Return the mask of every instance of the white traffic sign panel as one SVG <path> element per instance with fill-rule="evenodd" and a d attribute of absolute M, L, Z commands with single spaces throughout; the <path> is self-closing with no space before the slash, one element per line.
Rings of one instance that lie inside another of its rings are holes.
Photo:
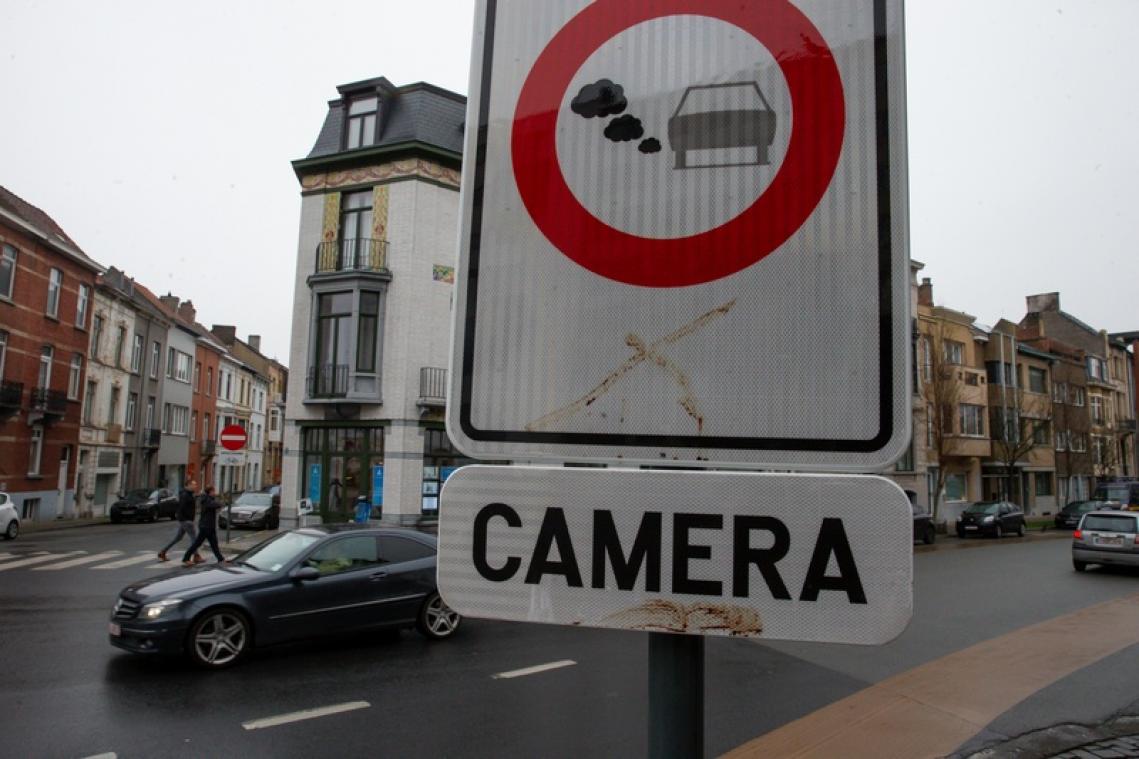
<path fill-rule="evenodd" d="M 238 425 L 227 425 L 221 432 L 219 436 L 222 447 L 229 451 L 239 451 L 243 449 L 247 442 L 247 434 L 246 429 Z"/>
<path fill-rule="evenodd" d="M 482 459 L 660 462 L 851 471 L 884 467 L 901 453 L 909 439 L 907 210 L 901 0 L 750 0 L 595 0 L 479 0 L 463 182 L 463 222 L 448 419 L 450 437 L 468 454 Z"/>
<path fill-rule="evenodd" d="M 443 487 L 439 530 L 438 581 L 445 603 L 466 616 L 594 627 L 878 645 L 894 638 L 907 626 L 912 612 L 912 515 L 905 492 L 889 480 L 872 476 L 596 469 L 591 468 L 468 466 L 457 471 Z"/>

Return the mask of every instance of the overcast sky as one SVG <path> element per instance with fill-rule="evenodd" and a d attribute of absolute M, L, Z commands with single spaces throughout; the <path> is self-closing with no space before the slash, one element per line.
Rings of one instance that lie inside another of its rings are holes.
<path fill-rule="evenodd" d="M 88 254 L 104 265 L 119 267 L 161 295 L 169 291 L 194 301 L 203 324 L 237 324 L 239 335 L 262 334 L 264 351 L 287 363 L 300 191 L 289 162 L 309 153 L 338 84 L 383 75 L 397 85 L 423 80 L 466 94 L 474 3 L 463 0 L 377 0 L 317 5 L 290 1 L 92 2 L 5 0 L 0 6 L 0 184 L 51 214 Z M 1139 73 L 1133 46 L 1139 15 L 1137 0 L 910 0 L 907 10 L 912 257 L 925 263 L 938 303 L 971 313 L 984 323 L 1023 316 L 1025 294 L 1059 290 L 1065 311 L 1110 332 L 1139 328 L 1134 282 L 1139 281 L 1139 226 L 1134 185 L 1139 172 Z"/>

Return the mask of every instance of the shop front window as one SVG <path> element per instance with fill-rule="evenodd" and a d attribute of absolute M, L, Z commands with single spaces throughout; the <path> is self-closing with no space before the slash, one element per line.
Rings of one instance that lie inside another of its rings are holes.
<path fill-rule="evenodd" d="M 373 517 L 378 518 L 382 502 L 383 427 L 309 427 L 303 430 L 302 446 L 303 475 L 302 496 L 310 500 L 326 522 L 347 522 L 354 516 L 356 499 L 362 495 L 373 505 Z"/>

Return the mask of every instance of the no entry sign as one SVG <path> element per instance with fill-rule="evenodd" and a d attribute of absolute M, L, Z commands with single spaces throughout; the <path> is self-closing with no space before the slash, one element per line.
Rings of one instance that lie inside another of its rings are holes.
<path fill-rule="evenodd" d="M 886 466 L 904 450 L 909 434 L 905 139 L 900 0 L 752 0 L 654 0 L 649 2 L 484 0 L 479 4 L 463 191 L 463 230 L 447 428 L 462 450 L 481 459 L 582 460 L 784 467 L 817 470 L 864 470 Z"/>
<path fill-rule="evenodd" d="M 243 449 L 247 442 L 247 434 L 245 429 L 238 425 L 228 425 L 220 432 L 220 441 L 223 448 L 230 451 L 239 451 Z"/>

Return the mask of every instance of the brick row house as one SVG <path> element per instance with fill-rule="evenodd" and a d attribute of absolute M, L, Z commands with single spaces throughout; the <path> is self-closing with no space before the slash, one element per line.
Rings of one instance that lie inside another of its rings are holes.
<path fill-rule="evenodd" d="M 177 488 L 192 478 L 225 489 L 259 489 L 279 481 L 282 446 L 277 442 L 274 469 L 267 469 L 260 458 L 265 444 L 271 375 L 278 395 L 275 408 L 283 407 L 288 369 L 260 353 L 256 338 L 236 347 L 198 322 L 193 303 L 169 294 L 160 297 L 115 267 L 105 269 L 87 256 L 48 215 L 0 187 L 0 483 L 0 491 L 9 493 L 24 520 L 33 522 L 76 516 L 105 516 L 119 495 L 133 489 Z M 239 397 L 251 435 L 250 450 L 240 453 L 240 475 L 217 465 L 219 432 L 230 419 L 218 411 L 223 388 L 222 365 L 227 362 L 241 375 L 229 391 Z"/>

